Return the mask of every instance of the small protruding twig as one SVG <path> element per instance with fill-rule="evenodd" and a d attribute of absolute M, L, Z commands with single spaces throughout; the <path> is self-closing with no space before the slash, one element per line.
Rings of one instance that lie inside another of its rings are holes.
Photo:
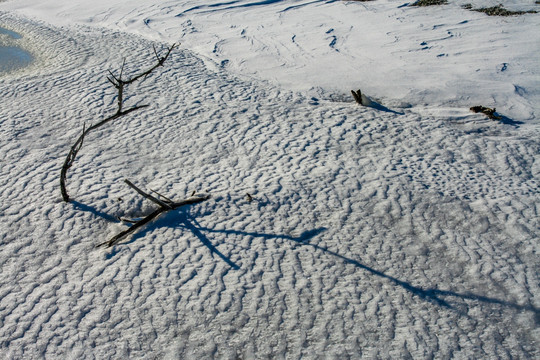
<path fill-rule="evenodd" d="M 360 89 L 356 91 L 352 90 L 351 91 L 351 92 L 356 102 L 361 105 L 364 105 L 362 99 L 362 94 Z"/>
<path fill-rule="evenodd" d="M 126 58 L 124 58 L 123 61 L 120 72 L 119 81 L 122 81 L 123 73 L 126 61 Z"/>
<path fill-rule="evenodd" d="M 121 217 L 117 217 L 118 220 L 125 223 L 129 223 L 133 224 L 137 222 L 138 220 L 129 219 Z"/>
<path fill-rule="evenodd" d="M 165 203 L 169 203 L 169 204 L 173 203 L 173 201 L 161 194 L 156 191 L 155 191 L 151 189 L 148 189 L 152 192 L 156 194 L 160 197 L 162 198 Z"/>
<path fill-rule="evenodd" d="M 172 209 L 171 205 L 162 201 L 147 193 L 143 191 L 136 186 L 128 180 L 126 179 L 125 178 L 124 182 L 138 193 L 144 197 L 160 206 L 160 207 L 168 209 Z"/>
<path fill-rule="evenodd" d="M 153 50 L 157 60 L 158 60 L 158 63 L 160 59 L 156 49 L 155 45 L 153 45 Z"/>

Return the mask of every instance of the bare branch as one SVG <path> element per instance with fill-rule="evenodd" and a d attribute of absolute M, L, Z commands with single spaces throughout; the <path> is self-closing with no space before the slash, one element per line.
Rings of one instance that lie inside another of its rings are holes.
<path fill-rule="evenodd" d="M 164 202 L 169 204 L 173 203 L 173 201 L 159 193 L 158 192 L 151 189 L 148 189 L 152 192 L 156 194 L 163 199 Z"/>
<path fill-rule="evenodd" d="M 143 105 L 135 106 L 125 111 L 123 109 L 124 95 L 123 97 L 124 86 L 133 82 L 143 77 L 147 76 L 158 67 L 163 65 L 172 51 L 177 45 L 175 44 L 169 47 L 165 56 L 160 59 L 154 45 L 154 52 L 156 55 L 158 61 L 154 66 L 146 71 L 139 74 L 130 79 L 126 80 L 122 79 L 126 61 L 125 57 L 120 70 L 120 74 L 117 78 L 112 71 L 108 70 L 109 76 L 107 76 L 107 80 L 118 90 L 118 107 L 116 113 L 92 126 L 87 129 L 83 129 L 83 133 L 79 137 L 75 143 L 71 148 L 66 158 L 61 171 L 60 178 L 61 193 L 64 201 L 69 203 L 70 199 L 66 187 L 66 183 L 67 171 L 73 164 L 78 153 L 82 147 L 85 136 L 90 132 L 112 120 L 116 119 L 131 112 L 149 106 L 147 105 Z M 165 204 L 163 201 L 161 204 Z"/>
<path fill-rule="evenodd" d="M 159 63 L 160 59 L 158 53 L 157 53 L 155 45 L 153 45 L 153 50 L 157 60 Z"/>
<path fill-rule="evenodd" d="M 159 208 L 141 220 L 136 222 L 133 226 L 121 232 L 112 238 L 108 241 L 99 244 L 95 247 L 101 247 L 107 245 L 108 248 L 112 246 L 119 241 L 124 237 L 134 232 L 139 228 L 145 225 L 151 221 L 163 212 L 166 211 L 164 208 Z"/>
<path fill-rule="evenodd" d="M 134 82 L 143 77 L 145 77 L 155 70 L 158 67 L 163 65 L 163 64 L 168 58 L 173 49 L 177 47 L 177 44 L 172 44 L 167 50 L 167 52 L 165 56 L 160 58 L 158 57 L 158 62 L 154 66 L 147 70 L 137 75 L 132 78 L 125 80 L 121 81 L 125 84 L 129 84 Z"/>
<path fill-rule="evenodd" d="M 126 61 L 126 57 L 125 59 L 124 57 L 123 62 L 120 72 L 120 78 L 119 76 L 120 81 L 119 82 L 123 81 L 122 80 L 123 73 Z"/>
<path fill-rule="evenodd" d="M 129 180 L 125 179 L 124 182 L 138 193 L 149 200 L 155 203 L 163 208 L 169 209 L 173 208 L 168 204 L 143 191 L 137 187 L 132 183 Z"/>
<path fill-rule="evenodd" d="M 109 80 L 116 88 L 120 82 L 121 81 L 117 78 L 116 77 L 112 72 L 113 71 L 108 70 L 109 73 L 114 81 L 112 80 L 108 77 Z"/>
<path fill-rule="evenodd" d="M 66 186 L 66 182 L 67 172 L 74 162 L 79 152 L 82 147 L 84 140 L 87 134 L 91 131 L 107 123 L 124 115 L 126 115 L 136 110 L 143 108 L 148 107 L 148 105 L 139 105 L 141 106 L 136 106 L 127 110 L 113 115 L 105 119 L 98 123 L 93 125 L 88 128 L 83 127 L 83 133 L 79 136 L 67 155 L 61 170 L 60 179 L 60 184 L 63 201 L 68 202 L 71 200 L 67 192 Z"/>
<path fill-rule="evenodd" d="M 79 151 L 82 147 L 87 130 L 85 128 L 85 123 L 83 126 L 83 131 L 75 143 L 71 148 L 66 158 L 62 167 L 60 178 L 60 182 L 61 190 L 62 197 L 65 202 L 69 202 L 69 196 L 67 192 L 65 183 L 66 183 L 67 170 L 71 167 Z"/>
<path fill-rule="evenodd" d="M 183 206 L 199 203 L 207 200 L 211 197 L 208 195 L 197 197 L 193 197 L 177 202 L 172 201 L 167 205 L 141 190 L 129 181 L 127 179 L 123 181 L 138 193 L 148 199 L 158 204 L 160 207 L 142 219 L 136 222 L 129 228 L 117 234 L 109 240 L 99 244 L 95 247 L 100 247 L 104 246 L 111 247 L 125 237 L 148 223 L 164 212 L 171 211 Z"/>
<path fill-rule="evenodd" d="M 117 85 L 116 81 L 115 83 L 114 81 L 111 77 L 107 77 L 107 79 L 115 88 Z"/>

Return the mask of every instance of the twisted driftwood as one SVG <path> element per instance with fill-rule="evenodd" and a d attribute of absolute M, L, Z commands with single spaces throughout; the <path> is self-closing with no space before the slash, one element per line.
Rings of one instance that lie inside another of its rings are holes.
<path fill-rule="evenodd" d="M 66 183 L 67 172 L 74 162 L 78 153 L 82 147 L 85 138 L 88 133 L 105 124 L 111 121 L 119 118 L 132 112 L 149 106 L 150 105 L 143 105 L 135 106 L 127 110 L 123 110 L 123 100 L 124 86 L 132 83 L 151 74 L 155 69 L 164 64 L 172 51 L 177 45 L 174 44 L 168 48 L 165 56 L 160 57 L 154 46 L 154 53 L 158 62 L 154 66 L 145 71 L 138 74 L 131 78 L 125 79 L 123 77 L 123 72 L 125 64 L 125 59 L 120 70 L 120 74 L 117 78 L 110 70 L 109 72 L 110 76 L 107 77 L 108 81 L 111 82 L 118 92 L 118 107 L 115 114 L 87 128 L 83 125 L 83 131 L 71 148 L 62 166 L 60 177 L 60 184 L 62 197 L 65 202 L 69 202 L 70 198 L 67 192 Z"/>

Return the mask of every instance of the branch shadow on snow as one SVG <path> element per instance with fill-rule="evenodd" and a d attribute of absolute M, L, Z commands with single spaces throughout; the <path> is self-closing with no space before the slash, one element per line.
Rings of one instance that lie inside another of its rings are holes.
<path fill-rule="evenodd" d="M 461 293 L 433 288 L 426 289 L 412 285 L 411 283 L 401 280 L 365 265 L 358 261 L 342 255 L 327 248 L 309 242 L 310 239 L 327 230 L 326 228 L 319 228 L 304 232 L 297 237 L 286 235 L 280 235 L 249 232 L 234 230 L 217 230 L 201 227 L 195 219 L 190 219 L 193 223 L 192 227 L 202 234 L 202 232 L 232 234 L 267 239 L 282 239 L 292 241 L 299 246 L 309 246 L 315 249 L 338 258 L 349 264 L 351 264 L 374 275 L 388 280 L 422 299 L 450 309 L 455 308 L 444 297 L 456 298 L 464 300 L 469 300 L 492 304 L 500 305 L 522 311 L 531 311 L 535 313 L 536 321 L 540 322 L 540 309 L 530 305 L 521 305 L 507 301 L 471 293 Z"/>
<path fill-rule="evenodd" d="M 400 280 L 392 276 L 363 264 L 356 260 L 340 254 L 325 247 L 308 242 L 328 229 L 323 227 L 303 232 L 298 237 L 284 234 L 270 234 L 237 230 L 218 230 L 202 226 L 188 210 L 175 212 L 155 221 L 152 226 L 148 226 L 131 237 L 131 239 L 123 244 L 129 244 L 144 236 L 158 227 L 177 227 L 189 230 L 197 239 L 211 251 L 212 255 L 216 255 L 236 270 L 241 269 L 238 265 L 215 247 L 205 233 L 218 233 L 228 235 L 250 236 L 254 238 L 261 238 L 265 240 L 272 240 L 281 239 L 294 242 L 298 246 L 308 246 L 340 259 L 345 262 L 376 276 L 386 279 L 400 287 L 424 300 L 449 309 L 455 309 L 445 297 L 476 301 L 488 304 L 493 304 L 515 309 L 521 311 L 530 311 L 534 313 L 536 322 L 540 323 L 540 309 L 532 305 L 522 305 L 499 299 L 472 293 L 462 293 L 446 290 L 441 290 L 434 288 L 427 289 L 415 286 L 408 282 Z"/>
<path fill-rule="evenodd" d="M 289 239 L 303 245 L 310 246 L 341 259 L 346 262 L 367 271 L 372 274 L 388 280 L 417 296 L 423 299 L 437 304 L 443 307 L 453 309 L 453 306 L 442 297 L 452 297 L 464 300 L 471 300 L 491 304 L 496 304 L 522 311 L 523 310 L 535 312 L 536 323 L 540 322 L 540 309 L 530 305 L 521 305 L 507 301 L 471 293 L 461 293 L 433 288 L 426 289 L 412 285 L 412 284 L 398 279 L 363 264 L 356 260 L 346 257 L 324 247 L 307 242 L 301 238 L 295 238 L 289 237 Z"/>
<path fill-rule="evenodd" d="M 506 125 L 514 126 L 515 128 L 519 128 L 519 126 L 523 124 L 523 122 L 517 121 L 507 117 L 503 115 L 498 115 L 500 116 L 500 120 L 499 118 L 498 121 Z"/>
<path fill-rule="evenodd" d="M 241 268 L 228 257 L 217 249 L 208 238 L 203 233 L 200 228 L 194 225 L 193 224 L 188 216 L 188 210 L 176 210 L 178 211 L 173 211 L 155 220 L 138 232 L 131 236 L 130 240 L 121 242 L 118 244 L 130 244 L 141 238 L 142 238 L 155 229 L 161 227 L 173 228 L 178 227 L 190 230 L 197 239 L 210 250 L 212 256 L 216 255 L 234 269 L 237 270 Z M 111 257 L 117 253 L 113 248 L 110 257 Z"/>
<path fill-rule="evenodd" d="M 370 104 L 364 106 L 370 107 L 379 111 L 386 112 L 397 115 L 404 115 L 404 112 L 399 112 L 386 107 L 383 105 L 375 101 L 371 100 Z"/>
<path fill-rule="evenodd" d="M 117 223 L 118 221 L 116 218 L 91 206 L 82 203 L 74 200 L 71 200 L 70 202 L 76 210 L 80 210 L 81 211 L 90 213 L 97 217 L 100 217 L 110 222 L 114 222 Z"/>

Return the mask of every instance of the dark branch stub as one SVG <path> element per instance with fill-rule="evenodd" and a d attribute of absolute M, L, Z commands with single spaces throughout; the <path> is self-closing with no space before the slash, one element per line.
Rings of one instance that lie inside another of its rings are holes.
<path fill-rule="evenodd" d="M 493 120 L 501 120 L 502 118 L 501 116 L 497 115 L 496 114 L 496 109 L 494 108 L 490 108 L 482 106 L 474 106 L 470 108 L 471 111 L 475 113 L 482 113 L 486 115 L 489 118 Z"/>
<path fill-rule="evenodd" d="M 83 141 L 89 132 L 109 122 L 134 111 L 143 108 L 150 106 L 148 105 L 140 105 L 132 107 L 127 110 L 123 110 L 124 94 L 124 86 L 132 83 L 143 77 L 150 75 L 154 70 L 163 65 L 170 55 L 173 49 L 177 47 L 177 44 L 174 44 L 168 48 L 165 56 L 159 57 L 154 46 L 154 53 L 157 59 L 157 63 L 152 67 L 147 70 L 128 79 L 123 79 L 123 74 L 126 60 L 124 59 L 120 70 L 120 74 L 117 78 L 112 71 L 108 71 L 110 76 L 107 76 L 107 80 L 118 90 L 118 107 L 115 114 L 93 125 L 88 128 L 84 128 L 82 133 L 71 148 L 65 160 L 61 170 L 60 179 L 60 184 L 63 201 L 69 202 L 70 198 L 67 191 L 66 184 L 67 171 L 73 164 L 78 153 L 82 147 Z"/>
<path fill-rule="evenodd" d="M 358 104 L 363 105 L 364 105 L 362 99 L 362 94 L 360 89 L 356 91 L 352 90 L 351 91 L 353 97 Z"/>

